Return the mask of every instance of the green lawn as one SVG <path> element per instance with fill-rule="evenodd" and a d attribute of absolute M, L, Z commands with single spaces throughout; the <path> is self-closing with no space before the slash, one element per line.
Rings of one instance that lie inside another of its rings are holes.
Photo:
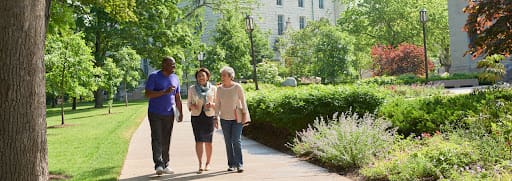
<path fill-rule="evenodd" d="M 65 122 L 66 126 L 60 128 L 60 108 L 47 108 L 47 123 L 48 127 L 47 131 L 49 162 L 49 166 L 50 174 L 65 175 L 70 177 L 70 180 L 116 180 L 120 173 L 127 151 L 128 146 L 131 136 L 145 116 L 147 111 L 147 101 L 131 102 L 128 107 L 124 107 L 124 103 L 115 104 L 112 109 L 112 114 L 108 115 L 108 107 L 99 109 L 93 109 L 93 103 L 86 103 L 80 104 L 75 111 L 71 111 L 71 106 L 66 106 L 65 111 Z"/>

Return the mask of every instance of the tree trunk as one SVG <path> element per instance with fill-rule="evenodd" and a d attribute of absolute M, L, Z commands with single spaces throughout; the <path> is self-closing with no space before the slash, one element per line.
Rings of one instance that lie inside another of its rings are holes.
<path fill-rule="evenodd" d="M 103 92 L 104 92 L 103 90 L 99 88 L 97 91 L 96 90 L 94 94 L 95 100 L 95 108 L 102 108 L 103 106 L 104 99 Z"/>
<path fill-rule="evenodd" d="M 61 125 L 64 125 L 65 124 L 64 119 L 64 97 L 62 94 L 60 102 L 61 110 Z"/>
<path fill-rule="evenodd" d="M 72 110 L 76 110 L 77 104 L 77 98 L 75 97 L 73 97 Z"/>
<path fill-rule="evenodd" d="M 48 180 L 48 168 L 46 130 L 46 117 L 45 82 L 44 55 L 45 37 L 49 14 L 50 0 L 1 0 L 0 5 L 0 65 L 0 81 L 5 86 L 0 86 L 0 110 L 2 110 L 0 117 L 0 180 Z"/>
<path fill-rule="evenodd" d="M 57 103 L 57 97 L 52 95 L 51 98 L 51 108 L 55 108 Z"/>
<path fill-rule="evenodd" d="M 124 85 L 125 99 L 125 107 L 128 107 L 128 102 L 127 87 L 127 83 L 126 79 Z"/>

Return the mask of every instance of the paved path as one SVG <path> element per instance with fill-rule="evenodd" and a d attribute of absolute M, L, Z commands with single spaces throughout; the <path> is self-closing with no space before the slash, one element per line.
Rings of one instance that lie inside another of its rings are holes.
<path fill-rule="evenodd" d="M 227 162 L 222 132 L 220 129 L 215 131 L 213 141 L 213 153 L 211 170 L 197 175 L 198 164 L 194 148 L 195 144 L 190 121 L 190 114 L 186 109 L 184 112 L 184 121 L 181 123 L 175 123 L 171 143 L 171 159 L 170 164 L 176 173 L 171 175 L 156 176 L 154 173 L 151 155 L 150 136 L 149 124 L 147 118 L 142 123 L 133 136 L 131 141 L 126 159 L 119 179 L 124 181 L 155 180 L 234 180 L 238 181 L 243 180 L 289 180 L 298 181 L 302 180 L 306 181 L 319 180 L 325 181 L 332 180 L 348 181 L 351 180 L 334 173 L 329 173 L 327 170 L 283 153 L 274 150 L 244 137 L 242 138 L 245 173 L 227 172 Z"/>

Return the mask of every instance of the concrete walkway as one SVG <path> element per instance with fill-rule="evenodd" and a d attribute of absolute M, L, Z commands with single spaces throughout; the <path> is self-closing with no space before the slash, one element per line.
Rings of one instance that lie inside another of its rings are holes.
<path fill-rule="evenodd" d="M 349 181 L 350 179 L 341 176 L 335 173 L 329 173 L 327 170 L 296 158 L 269 148 L 254 141 L 243 137 L 242 142 L 245 172 L 241 173 L 231 172 L 227 172 L 227 161 L 223 137 L 222 130 L 215 130 L 213 141 L 213 153 L 211 166 L 211 170 L 198 174 L 198 163 L 195 152 L 195 144 L 188 110 L 184 110 L 184 121 L 181 123 L 175 123 L 171 141 L 171 158 L 170 165 L 176 174 L 168 175 L 156 176 L 153 167 L 150 138 L 150 130 L 147 118 L 142 123 L 133 136 L 129 148 L 128 152 L 119 180 L 127 181 L 164 180 L 234 180 L 238 181 L 243 180 L 290 180 L 297 181 L 302 180 L 306 181 L 319 180 L 332 180 Z M 182 106 L 186 109 L 186 104 Z"/>

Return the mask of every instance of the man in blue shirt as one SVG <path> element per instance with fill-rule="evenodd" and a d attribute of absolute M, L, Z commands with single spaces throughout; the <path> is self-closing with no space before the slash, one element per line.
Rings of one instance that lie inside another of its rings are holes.
<path fill-rule="evenodd" d="M 183 121 L 182 104 L 180 94 L 180 83 L 178 78 L 174 71 L 176 67 L 176 61 L 171 57 L 165 57 L 162 61 L 162 69 L 151 73 L 148 77 L 145 89 L 145 96 L 149 98 L 148 117 L 151 129 L 153 159 L 155 166 L 156 175 L 161 175 L 162 173 L 173 174 L 173 170 L 168 166 L 169 158 L 169 146 L 175 117 L 173 107 L 173 105 L 177 105 L 175 107 L 179 113 L 178 122 Z"/>

